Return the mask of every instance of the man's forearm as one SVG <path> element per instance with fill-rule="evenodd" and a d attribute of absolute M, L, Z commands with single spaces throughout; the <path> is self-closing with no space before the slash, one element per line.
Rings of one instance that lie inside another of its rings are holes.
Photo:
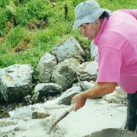
<path fill-rule="evenodd" d="M 115 90 L 116 84 L 115 82 L 101 82 L 96 84 L 94 84 L 96 85 L 91 88 L 79 94 L 75 95 L 72 99 L 71 103 L 75 103 L 75 111 L 76 111 L 84 106 L 87 98 L 91 98 L 100 97 L 107 94 L 111 93 Z"/>
<path fill-rule="evenodd" d="M 100 97 L 113 92 L 114 91 L 116 86 L 116 82 L 100 82 L 96 84 L 91 88 L 89 89 L 84 92 L 80 93 L 83 98 L 93 98 Z"/>

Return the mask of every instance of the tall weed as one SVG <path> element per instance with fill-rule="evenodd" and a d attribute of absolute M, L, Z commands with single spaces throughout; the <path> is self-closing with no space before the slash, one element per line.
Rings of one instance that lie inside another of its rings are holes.
<path fill-rule="evenodd" d="M 20 26 L 15 27 L 13 30 L 12 29 L 8 36 L 4 44 L 5 45 L 5 49 L 6 48 L 9 50 L 16 47 L 19 43 L 21 41 L 22 37 L 26 35 L 27 33 L 26 29 Z"/>

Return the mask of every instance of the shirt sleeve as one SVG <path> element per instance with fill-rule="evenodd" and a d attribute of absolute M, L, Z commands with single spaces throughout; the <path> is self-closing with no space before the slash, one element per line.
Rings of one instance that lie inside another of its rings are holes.
<path fill-rule="evenodd" d="M 120 11 L 125 12 L 131 15 L 137 20 L 137 9 L 130 10 L 124 9 L 122 9 L 118 11 Z"/>
<path fill-rule="evenodd" d="M 97 82 L 119 82 L 120 77 L 120 73 L 122 61 L 122 55 L 119 51 L 109 47 L 103 47 L 99 52 L 99 56 L 98 65 L 99 63 L 98 73 Z"/>

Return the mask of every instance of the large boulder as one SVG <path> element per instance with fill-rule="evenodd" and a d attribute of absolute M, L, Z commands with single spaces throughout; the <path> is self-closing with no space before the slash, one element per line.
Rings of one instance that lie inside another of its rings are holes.
<path fill-rule="evenodd" d="M 63 88 L 63 90 L 65 90 L 71 87 L 71 86 L 76 79 L 76 74 L 77 68 L 79 65 L 79 63 L 77 59 L 71 58 L 69 59 L 67 59 L 64 61 L 55 66 L 54 70 L 53 71 L 52 77 L 52 81 L 62 86 Z"/>
<path fill-rule="evenodd" d="M 47 52 L 47 53 L 44 54 L 41 58 L 38 64 L 38 67 L 37 67 L 39 71 L 38 77 L 40 82 L 43 83 L 49 83 L 52 75 L 52 72 L 54 68 L 57 64 L 57 62 L 55 56 L 52 55 Z"/>
<path fill-rule="evenodd" d="M 56 56 L 58 62 L 61 62 L 65 60 L 65 59 L 72 58 L 72 57 L 78 59 L 79 61 L 83 61 L 85 60 L 81 57 L 86 54 L 84 52 L 83 50 L 78 42 L 74 37 L 71 36 L 67 39 L 62 41 L 53 47 L 52 52 L 52 54 Z"/>
<path fill-rule="evenodd" d="M 77 69 L 77 77 L 79 81 L 87 81 L 96 80 L 98 73 L 98 63 L 95 61 L 91 61 L 89 62 L 85 62 L 80 65 L 79 66 Z"/>
<path fill-rule="evenodd" d="M 6 68 L 0 69 L 0 91 L 2 94 L 6 102 L 17 101 L 21 98 L 22 98 L 30 93 L 32 85 L 32 75 L 34 71 L 33 70 L 31 66 L 27 64 L 26 65 L 22 65 L 16 64 L 14 65 L 12 65 Z"/>

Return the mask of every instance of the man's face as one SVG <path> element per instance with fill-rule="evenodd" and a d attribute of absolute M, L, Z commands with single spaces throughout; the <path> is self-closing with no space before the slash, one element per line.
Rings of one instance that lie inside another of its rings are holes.
<path fill-rule="evenodd" d="M 92 40 L 95 39 L 95 38 L 98 33 L 101 26 L 100 21 L 98 20 L 94 21 L 96 22 L 88 23 L 83 23 L 80 27 L 81 31 L 81 35 L 85 35 L 88 39 L 88 40 Z"/>

